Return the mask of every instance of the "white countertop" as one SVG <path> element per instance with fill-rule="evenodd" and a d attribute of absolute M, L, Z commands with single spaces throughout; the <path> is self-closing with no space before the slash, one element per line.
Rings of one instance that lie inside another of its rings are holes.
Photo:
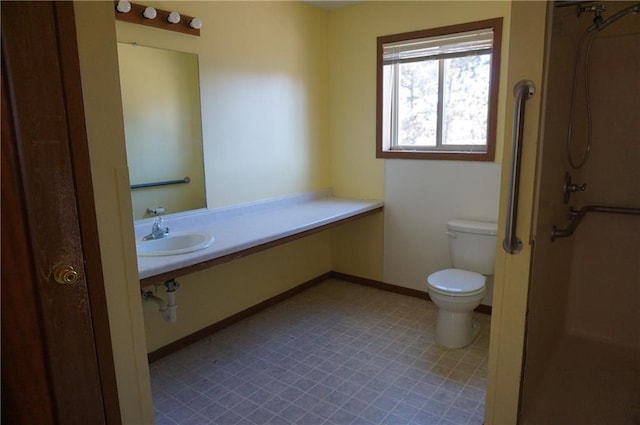
<path fill-rule="evenodd" d="M 283 198 L 216 210 L 204 210 L 165 218 L 163 225 L 169 227 L 171 232 L 210 232 L 216 240 L 210 247 L 190 253 L 175 255 L 151 257 L 138 257 L 139 279 L 143 279 L 213 260 L 231 254 L 238 253 L 251 248 L 334 223 L 338 221 L 366 213 L 383 207 L 383 201 L 344 199 L 331 196 L 329 191 Z M 140 243 L 143 236 L 150 232 L 152 219 L 138 220 L 135 225 L 136 242 Z"/>

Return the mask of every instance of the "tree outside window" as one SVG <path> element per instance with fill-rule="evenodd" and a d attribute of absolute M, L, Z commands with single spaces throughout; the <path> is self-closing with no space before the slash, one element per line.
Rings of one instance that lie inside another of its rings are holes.
<path fill-rule="evenodd" d="M 403 34 L 378 37 L 378 79 L 377 156 L 385 158 L 421 158 L 432 159 L 493 160 L 495 151 L 495 135 L 502 18 Z"/>

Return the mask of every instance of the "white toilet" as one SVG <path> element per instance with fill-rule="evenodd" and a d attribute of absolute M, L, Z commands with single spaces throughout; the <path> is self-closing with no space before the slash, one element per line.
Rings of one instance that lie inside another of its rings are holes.
<path fill-rule="evenodd" d="M 452 348 L 461 348 L 470 344 L 479 332 L 479 326 L 473 323 L 472 317 L 473 311 L 480 303 L 485 293 L 487 276 L 493 274 L 496 246 L 497 224 L 485 222 L 465 220 L 452 220 L 447 223 L 451 256 L 453 268 L 438 271 L 429 275 L 427 279 L 428 292 L 431 299 L 438 307 L 438 313 L 435 340 L 441 345 Z"/>

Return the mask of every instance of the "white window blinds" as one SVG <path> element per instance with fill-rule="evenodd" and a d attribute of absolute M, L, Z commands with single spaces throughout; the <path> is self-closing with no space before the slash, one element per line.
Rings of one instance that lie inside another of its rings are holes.
<path fill-rule="evenodd" d="M 418 60 L 428 60 L 490 53 L 493 41 L 493 33 L 492 29 L 483 29 L 478 30 L 440 36 L 421 38 L 383 44 L 383 61 L 384 65 L 402 62 L 412 62 Z"/>

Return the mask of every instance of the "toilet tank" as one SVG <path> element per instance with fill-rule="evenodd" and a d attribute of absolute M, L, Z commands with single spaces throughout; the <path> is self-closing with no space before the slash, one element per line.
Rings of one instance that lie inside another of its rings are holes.
<path fill-rule="evenodd" d="M 447 225 L 450 245 L 450 251 L 453 267 L 456 268 L 475 272 L 487 275 L 493 275 L 496 250 L 497 224 L 495 223 L 467 220 L 450 220 Z"/>

